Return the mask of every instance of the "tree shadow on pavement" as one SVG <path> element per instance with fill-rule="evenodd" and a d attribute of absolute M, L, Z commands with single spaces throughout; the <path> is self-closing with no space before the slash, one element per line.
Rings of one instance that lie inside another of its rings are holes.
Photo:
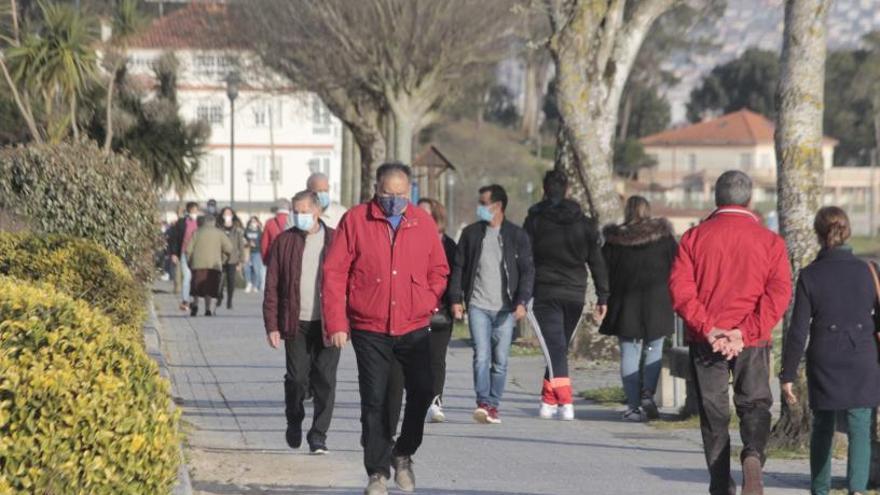
<path fill-rule="evenodd" d="M 326 487 L 299 485 L 245 484 L 228 484 L 213 482 L 193 482 L 193 488 L 196 493 L 207 495 L 362 495 L 364 487 Z M 542 495 L 538 493 L 485 490 L 461 489 L 443 489 L 427 487 L 418 487 L 418 493 L 427 495 Z M 404 493 L 389 486 L 389 493 L 394 494 Z"/>

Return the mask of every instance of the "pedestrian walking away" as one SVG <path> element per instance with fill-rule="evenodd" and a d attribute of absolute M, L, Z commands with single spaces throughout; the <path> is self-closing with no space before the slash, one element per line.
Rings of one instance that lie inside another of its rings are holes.
<path fill-rule="evenodd" d="M 187 257 L 187 249 L 194 235 L 198 228 L 200 215 L 198 203 L 190 202 L 186 206 L 185 214 L 172 226 L 169 236 L 169 249 L 172 264 L 176 267 L 181 276 L 180 290 L 181 299 L 180 310 L 185 311 L 190 311 L 192 273 L 190 269 Z"/>
<path fill-rule="evenodd" d="M 262 229 L 262 225 L 258 217 L 252 216 L 249 220 L 248 225 L 245 231 L 246 247 L 246 266 L 245 264 L 246 293 L 255 292 L 262 292 L 264 287 L 265 269 L 260 251 L 261 245 Z"/>
<path fill-rule="evenodd" d="M 216 224 L 228 237 L 232 246 L 232 252 L 223 266 L 223 282 L 220 287 L 220 292 L 217 304 L 221 305 L 225 292 L 226 300 L 226 308 L 231 310 L 234 291 L 236 286 L 237 274 L 242 272 L 247 246 L 245 236 L 245 232 L 240 220 L 233 209 L 229 207 L 221 209 L 221 214 Z"/>
<path fill-rule="evenodd" d="M 444 422 L 446 417 L 443 407 L 442 397 L 446 378 L 446 356 L 452 333 L 454 320 L 449 302 L 448 289 L 441 299 L 438 308 L 431 321 L 430 342 L 431 364 L 433 379 L 433 399 L 429 410 L 428 417 L 432 422 Z M 454 262 L 456 247 L 455 241 L 444 233 L 447 223 L 447 215 L 445 206 L 437 200 L 426 198 L 419 199 L 418 205 L 431 215 L 438 227 L 438 234 L 441 239 L 447 261 L 451 266 Z"/>
<path fill-rule="evenodd" d="M 534 269 L 531 246 L 526 231 L 504 218 L 508 200 L 506 192 L 499 184 L 480 188 L 477 215 L 479 220 L 464 229 L 457 247 L 449 285 L 449 297 L 455 319 L 463 319 L 466 304 L 474 352 L 473 367 L 474 385 L 477 406 L 473 415 L 475 421 L 488 424 L 501 423 L 499 410 L 506 382 L 508 361 L 515 323 L 526 316 L 526 308 L 531 299 L 534 280 Z"/>
<path fill-rule="evenodd" d="M 260 250 L 263 263 L 268 265 L 270 256 L 270 249 L 272 244 L 277 237 L 288 228 L 288 220 L 291 206 L 289 200 L 282 198 L 276 201 L 274 217 L 266 222 L 264 226 Z"/>
<path fill-rule="evenodd" d="M 662 365 L 663 341 L 674 332 L 674 314 L 667 284 L 672 264 L 677 252 L 677 247 L 672 226 L 666 219 L 650 217 L 650 202 L 640 196 L 632 196 L 626 202 L 624 224 L 610 225 L 604 229 L 605 244 L 602 251 L 609 272 L 610 292 L 608 303 L 608 313 L 600 328 L 600 334 L 618 337 L 621 357 L 621 376 L 627 403 L 623 418 L 630 421 L 659 418 L 659 412 L 654 397 Z"/>
<path fill-rule="evenodd" d="M 203 298 L 205 302 L 205 316 L 213 316 L 212 301 L 219 298 L 223 266 L 232 254 L 233 246 L 226 234 L 216 226 L 216 217 L 210 214 L 206 214 L 201 225 L 194 235 L 187 248 L 186 255 L 192 274 L 190 316 L 197 316 L 198 310 L 198 298 Z"/>
<path fill-rule="evenodd" d="M 608 293 L 608 277 L 601 251 L 601 239 L 595 222 L 586 217 L 577 203 L 567 198 L 568 184 L 565 174 L 559 171 L 548 171 L 543 179 L 544 199 L 530 208 L 524 227 L 531 241 L 534 258 L 535 274 L 533 305 L 529 309 L 529 320 L 537 335 L 547 364 L 545 370 L 538 417 L 545 419 L 559 418 L 572 421 L 575 417 L 572 388 L 568 366 L 568 351 L 582 317 L 585 304 L 588 272 L 592 276 L 597 294 L 597 303 L 593 313 L 598 322 L 605 316 Z"/>
<path fill-rule="evenodd" d="M 784 344 L 780 377 L 783 398 L 792 406 L 799 402 L 793 386 L 806 345 L 806 372 L 810 406 L 813 417 L 810 447 L 811 491 L 812 495 L 828 495 L 831 487 L 832 443 L 839 413 L 846 416 L 848 429 L 848 456 L 847 481 L 849 494 L 865 494 L 867 489 L 871 456 L 872 411 L 880 404 L 880 365 L 876 332 L 880 305 L 878 301 L 880 282 L 876 280 L 877 266 L 858 259 L 846 243 L 851 233 L 850 221 L 842 209 L 833 206 L 822 208 L 816 215 L 814 226 L 821 249 L 816 259 L 799 273 L 792 319 Z"/>
<path fill-rule="evenodd" d="M 323 257 L 334 236 L 334 231 L 320 220 L 318 198 L 311 191 L 303 191 L 296 194 L 292 199 L 294 226 L 280 235 L 272 245 L 263 304 L 263 317 L 269 345 L 278 349 L 284 341 L 286 368 L 284 379 L 285 412 L 287 423 L 285 438 L 291 448 L 298 449 L 303 441 L 304 402 L 311 386 L 313 393 L 313 420 L 306 439 L 312 454 L 326 454 L 328 450 L 326 441 L 335 403 L 336 375 L 341 349 L 324 341 L 320 296 Z"/>
<path fill-rule="evenodd" d="M 688 331 L 692 371 L 695 381 L 704 451 L 710 476 L 710 495 L 735 493 L 736 485 L 730 474 L 729 400 L 728 387 L 732 383 L 743 446 L 740 457 L 743 468 L 743 495 L 763 495 L 763 466 L 766 459 L 765 451 L 770 431 L 772 397 L 769 384 L 771 330 L 781 319 L 791 300 L 791 273 L 786 247 L 782 238 L 762 225 L 758 216 L 749 210 L 752 192 L 752 180 L 741 171 L 727 171 L 718 178 L 715 188 L 716 210 L 698 226 L 691 229 L 683 235 L 669 278 L 669 288 L 674 310 L 683 318 Z"/>
<path fill-rule="evenodd" d="M 352 208 L 343 218 L 324 262 L 322 297 L 327 337 L 336 347 L 343 347 L 350 337 L 356 355 L 361 405 L 362 441 L 364 445 L 364 464 L 370 479 L 364 493 L 368 495 L 383 495 L 387 493 L 386 482 L 394 466 L 396 486 L 407 492 L 416 489 L 412 457 L 422 443 L 425 419 L 432 397 L 429 325 L 446 288 L 449 269 L 435 222 L 428 213 L 409 202 L 412 173 L 408 166 L 398 163 L 386 163 L 376 171 L 376 194 L 373 200 Z M 387 396 L 390 371 L 395 360 L 403 371 L 406 394 L 406 403 L 400 436 L 393 443 Z"/>

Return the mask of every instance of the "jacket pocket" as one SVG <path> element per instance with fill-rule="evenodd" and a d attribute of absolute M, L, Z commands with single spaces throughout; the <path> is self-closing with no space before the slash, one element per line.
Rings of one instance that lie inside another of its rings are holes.
<path fill-rule="evenodd" d="M 380 281 L 365 274 L 356 274 L 352 279 L 349 286 L 348 297 L 348 303 L 349 313 L 353 316 L 364 318 L 369 318 L 383 309 L 377 306 Z"/>
<path fill-rule="evenodd" d="M 431 315 L 437 307 L 439 301 L 424 279 L 421 279 L 415 275 L 411 275 L 411 301 L 412 315 L 416 318 L 423 318 Z"/>

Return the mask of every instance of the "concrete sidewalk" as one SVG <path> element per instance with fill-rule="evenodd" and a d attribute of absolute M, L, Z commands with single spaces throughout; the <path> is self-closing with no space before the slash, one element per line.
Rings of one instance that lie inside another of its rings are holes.
<path fill-rule="evenodd" d="M 270 349 L 265 340 L 260 311 L 261 295 L 238 293 L 234 311 L 219 310 L 219 316 L 191 318 L 178 310 L 178 298 L 166 292 L 171 285 L 160 285 L 155 299 L 160 320 L 160 347 L 171 372 L 175 401 L 183 409 L 188 437 L 187 453 L 195 494 L 361 494 L 366 481 L 359 444 L 359 406 L 355 360 L 350 345 L 345 350 L 340 364 L 336 410 L 328 441 L 331 454 L 324 457 L 309 456 L 306 450 L 292 451 L 284 444 L 283 351 Z M 423 446 L 414 458 L 419 494 L 525 495 L 542 494 L 636 494 L 677 495 L 706 493 L 708 480 L 698 434 L 656 430 L 646 425 L 623 423 L 615 409 L 578 402 L 576 422 L 543 421 L 535 417 L 544 361 L 539 357 L 512 357 L 506 398 L 502 406 L 503 425 L 476 425 L 471 420 L 473 401 L 470 349 L 458 341 L 449 351 L 446 397 L 448 424 L 428 424 Z M 799 494 L 809 487 L 808 462 L 770 460 L 766 466 L 768 494 Z M 615 370 L 578 371 L 574 377 L 576 390 L 619 383 Z M 836 475 L 844 467 L 836 463 Z"/>

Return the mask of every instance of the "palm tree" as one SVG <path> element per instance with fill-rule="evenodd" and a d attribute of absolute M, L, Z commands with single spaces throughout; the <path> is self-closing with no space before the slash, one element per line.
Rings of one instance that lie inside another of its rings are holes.
<path fill-rule="evenodd" d="M 106 153 L 110 151 L 114 135 L 113 116 L 113 101 L 116 84 L 120 76 L 119 71 L 126 62 L 127 56 L 128 40 L 135 34 L 140 31 L 145 24 L 145 19 L 138 10 L 137 0 L 121 0 L 114 11 L 113 20 L 112 38 L 106 47 L 105 56 L 105 61 L 109 74 L 109 79 L 106 96 L 106 133 L 103 148 Z"/>
<path fill-rule="evenodd" d="M 97 73 L 97 56 L 94 48 L 97 38 L 92 20 L 83 16 L 70 6 L 56 3 L 39 2 L 40 19 L 34 29 L 28 30 L 18 45 L 11 46 L 4 55 L 9 65 L 13 82 L 27 95 L 37 98 L 41 102 L 45 131 L 51 142 L 57 142 L 65 137 L 69 126 L 75 138 L 79 135 L 76 115 L 78 99 L 86 85 L 93 81 Z"/>

